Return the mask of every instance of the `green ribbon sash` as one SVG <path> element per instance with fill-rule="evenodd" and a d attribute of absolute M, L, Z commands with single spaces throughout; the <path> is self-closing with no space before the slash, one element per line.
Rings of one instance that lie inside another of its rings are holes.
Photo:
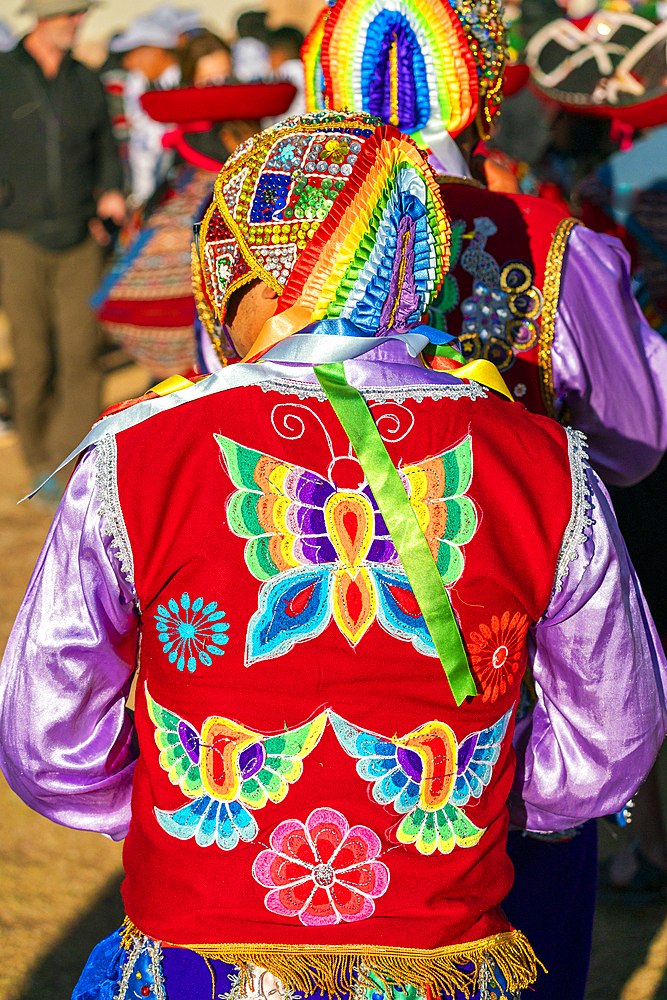
<path fill-rule="evenodd" d="M 352 445 L 384 519 L 432 638 L 457 705 L 477 693 L 461 637 L 448 595 L 426 539 L 399 475 L 381 438 L 366 402 L 358 390 L 348 383 L 342 363 L 328 363 L 315 366 L 314 371 L 346 434 Z"/>
<path fill-rule="evenodd" d="M 431 359 L 433 356 L 446 357 L 450 359 L 464 364 L 465 360 L 459 350 L 449 344 L 438 344 L 431 343 L 424 349 L 423 354 Z"/>

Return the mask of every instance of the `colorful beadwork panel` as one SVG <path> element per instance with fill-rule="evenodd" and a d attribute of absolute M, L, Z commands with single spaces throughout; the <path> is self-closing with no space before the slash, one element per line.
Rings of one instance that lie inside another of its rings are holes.
<path fill-rule="evenodd" d="M 216 183 L 215 197 L 201 227 L 197 262 L 203 278 L 202 290 L 222 323 L 230 293 L 254 278 L 260 278 L 280 294 L 278 313 L 297 303 L 309 310 L 314 320 L 338 316 L 356 323 L 367 336 L 401 332 L 415 325 L 442 283 L 448 260 L 449 225 L 431 169 L 415 145 L 373 116 L 321 112 L 285 121 L 242 145 L 226 164 Z"/>

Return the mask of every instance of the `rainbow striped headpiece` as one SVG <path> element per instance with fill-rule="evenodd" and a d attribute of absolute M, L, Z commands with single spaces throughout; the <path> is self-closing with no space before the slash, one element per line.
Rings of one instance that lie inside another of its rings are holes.
<path fill-rule="evenodd" d="M 500 0 L 382 0 L 335 0 L 320 14 L 301 51 L 306 74 L 307 105 L 310 111 L 318 107 L 343 108 L 374 114 L 413 137 L 421 145 L 428 145 L 446 132 L 455 137 L 475 119 L 480 133 L 486 135 L 500 102 L 506 54 L 506 37 Z"/>
<path fill-rule="evenodd" d="M 222 324 L 231 292 L 258 277 L 279 293 L 278 312 L 306 317 L 300 328 L 324 319 L 345 319 L 354 325 L 360 335 L 375 336 L 403 333 L 416 326 L 442 282 L 448 266 L 450 226 L 434 175 L 422 152 L 407 137 L 367 115 L 325 111 L 287 120 L 251 138 L 228 160 L 217 178 L 213 201 L 203 221 L 194 255 L 194 281 L 200 316 L 212 337 L 216 318 Z"/>

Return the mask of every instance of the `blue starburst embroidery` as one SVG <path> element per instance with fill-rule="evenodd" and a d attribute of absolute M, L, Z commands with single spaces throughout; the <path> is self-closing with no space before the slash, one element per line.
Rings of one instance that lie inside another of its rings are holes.
<path fill-rule="evenodd" d="M 158 604 L 158 613 L 155 617 L 159 640 L 163 643 L 163 652 L 168 653 L 170 663 L 176 663 L 178 669 L 183 671 L 186 664 L 189 672 L 195 673 L 198 659 L 201 664 L 212 665 L 211 655 L 223 655 L 225 651 L 219 647 L 228 643 L 228 636 L 224 634 L 230 625 L 219 620 L 225 617 L 225 612 L 217 610 L 217 602 L 211 602 L 205 606 L 201 596 L 191 603 L 189 593 L 182 593 L 179 606 L 173 598 L 168 601 L 168 608 Z"/>

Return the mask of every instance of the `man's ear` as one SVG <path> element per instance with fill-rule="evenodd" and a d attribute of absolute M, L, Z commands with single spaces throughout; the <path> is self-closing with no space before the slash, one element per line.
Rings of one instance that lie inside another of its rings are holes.
<path fill-rule="evenodd" d="M 261 295 L 262 298 L 270 300 L 278 298 L 278 293 L 274 289 L 264 282 Z"/>

